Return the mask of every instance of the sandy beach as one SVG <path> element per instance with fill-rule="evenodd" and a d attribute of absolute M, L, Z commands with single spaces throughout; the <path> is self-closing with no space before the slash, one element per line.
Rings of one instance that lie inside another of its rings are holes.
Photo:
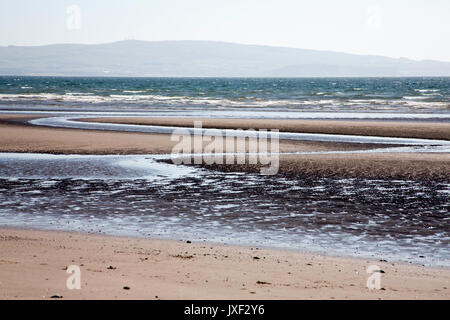
<path fill-rule="evenodd" d="M 222 245 L 200 242 L 175 241 L 121 237 L 67 232 L 25 230 L 0 228 L 0 299 L 49 299 L 53 296 L 61 296 L 65 299 L 322 299 L 450 299 L 450 270 L 386 261 L 325 256 L 300 252 Z M 131 133 L 27 126 L 23 121 L 34 118 L 21 115 L 2 115 L 0 119 L 0 152 L 27 152 L 70 154 L 142 154 L 169 153 L 174 145 L 167 134 Z M 447 180 L 450 169 L 450 155 L 443 153 L 368 153 L 352 154 L 281 155 L 279 173 L 301 177 L 361 177 L 395 179 Z M 352 134 L 388 134 L 443 139 L 448 139 L 448 124 L 422 123 L 400 123 L 392 133 L 392 124 L 377 124 L 372 127 L 355 121 L 351 130 Z M 219 120 L 225 128 L 241 127 L 280 127 L 294 131 L 303 131 L 303 125 L 311 124 L 311 131 L 348 133 L 350 129 L 339 123 L 302 121 L 296 124 L 263 120 L 249 123 Z M 356 150 L 375 148 L 381 146 L 347 143 L 292 141 L 280 141 L 281 152 L 308 151 Z M 68 290 L 65 286 L 67 265 L 79 265 L 82 271 L 82 290 Z M 368 274 L 365 269 L 374 263 L 383 270 L 381 290 L 369 290 L 366 285 Z M 180 125 L 189 125 L 188 120 L 177 119 L 139 120 L 122 118 L 113 121 L 122 122 Z M 214 165 L 210 168 L 226 171 L 255 171 L 257 167 L 243 166 L 222 166 Z M 204 121 L 204 127 L 218 125 L 215 120 Z"/>
<path fill-rule="evenodd" d="M 72 300 L 112 300 L 113 308 L 95 302 L 103 318 L 108 310 L 129 318 L 136 308 L 126 308 L 117 300 L 150 300 L 137 303 L 146 309 L 140 316 L 222 318 L 290 318 L 327 312 L 347 314 L 391 316 L 380 301 L 360 313 L 349 307 L 349 300 L 414 300 L 401 307 L 401 315 L 423 308 L 418 300 L 450 300 L 450 48 L 448 44 L 450 1 L 408 1 L 408 6 L 374 1 L 346 5 L 330 1 L 259 1 L 257 5 L 244 1 L 114 1 L 49 1 L 25 7 L 21 1 L 0 1 L 3 34 L 0 38 L 0 303 L 11 305 L 14 316 L 21 313 L 18 299 L 49 307 L 48 314 L 93 316 L 86 308 L 71 308 Z"/>
<path fill-rule="evenodd" d="M 56 295 L 66 299 L 274 299 L 450 299 L 450 271 L 446 269 L 432 268 L 373 260 L 343 258 L 288 251 L 220 245 L 208 243 L 188 243 L 189 239 L 178 241 L 155 240 L 62 232 L 23 230 L 0 228 L 0 299 L 56 299 L 51 297 Z M 81 270 L 81 290 L 70 290 L 66 288 L 67 273 L 66 268 L 70 265 L 78 265 Z M 372 264 L 381 267 L 381 290 L 369 290 L 365 284 L 369 275 L 365 269 Z"/>
<path fill-rule="evenodd" d="M 0 115 L 0 152 L 13 152 L 65 154 L 147 154 L 170 153 L 176 142 L 172 141 L 169 134 L 136 133 L 40 127 L 25 125 L 24 121 L 31 118 L 21 115 Z M 450 172 L 450 155 L 446 153 L 390 153 L 286 155 L 280 157 L 280 173 L 300 176 L 333 177 L 350 178 L 354 177 L 381 178 L 429 179 L 448 180 L 448 172 Z M 238 128 L 277 128 L 299 132 L 309 125 L 314 127 L 315 133 L 342 133 L 378 135 L 382 136 L 388 133 L 395 137 L 403 137 L 407 136 L 448 140 L 450 129 L 450 123 L 414 122 L 382 122 L 359 121 L 275 120 L 224 119 L 197 119 L 202 121 L 204 127 Z M 365 150 L 386 147 L 385 145 L 352 143 L 280 140 L 280 152 L 300 152 L 349 150 Z M 183 126 L 192 126 L 193 120 L 177 118 L 99 118 L 83 120 L 88 121 Z M 228 171 L 259 171 L 259 166 L 241 165 L 214 165 L 207 166 L 213 169 Z"/>

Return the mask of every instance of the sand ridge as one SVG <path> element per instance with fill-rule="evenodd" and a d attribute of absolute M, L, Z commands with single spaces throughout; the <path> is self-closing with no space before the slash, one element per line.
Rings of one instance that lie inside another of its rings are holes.
<path fill-rule="evenodd" d="M 26 152 L 66 154 L 165 154 L 170 153 L 177 142 L 171 140 L 169 134 L 162 134 L 108 131 L 54 128 L 25 125 L 19 121 L 31 118 L 23 115 L 0 115 L 0 152 Z M 426 179 L 450 180 L 450 155 L 446 153 L 362 153 L 358 154 L 326 154 L 280 155 L 280 173 L 304 177 L 367 178 Z M 280 152 L 308 152 L 364 150 L 385 147 L 387 145 L 371 145 L 367 144 L 280 140 Z M 164 118 L 112 118 L 105 118 L 101 121 L 132 122 L 166 125 L 192 125 L 194 119 Z M 205 119 L 204 127 L 220 124 L 227 128 L 243 127 L 241 121 L 253 121 L 263 127 L 277 126 L 291 120 L 282 120 L 278 122 L 271 120 L 227 119 Z M 449 123 L 411 123 L 415 130 L 420 127 L 422 137 L 445 139 L 450 131 L 445 131 Z M 259 171 L 259 166 L 241 165 L 207 165 L 212 169 L 227 171 Z M 357 135 L 367 122 L 351 121 L 353 128 L 360 126 L 359 130 L 346 128 Z M 322 122 L 322 133 L 329 132 L 328 121 Z M 382 125 L 384 129 L 393 127 L 393 122 L 387 122 Z M 413 133 L 404 131 L 402 127 L 395 127 L 396 133 Z M 335 121 L 332 123 L 341 127 L 347 122 Z M 370 134 L 381 133 L 371 127 Z M 308 124 L 310 120 L 299 120 L 301 124 Z M 439 136 L 435 136 L 435 132 L 441 132 Z M 410 125 L 406 122 L 398 125 Z M 319 122 L 314 121 L 316 128 Z M 303 130 L 299 126 L 296 131 Z M 429 132 L 434 132 L 430 137 Z"/>
<path fill-rule="evenodd" d="M 193 127 L 194 121 L 201 121 L 203 128 L 232 129 L 268 129 L 266 130 L 276 129 L 282 132 L 317 133 L 332 134 L 357 135 L 366 135 L 390 137 L 417 138 L 450 140 L 450 123 L 444 122 L 394 121 L 334 120 L 294 120 L 262 119 L 198 118 L 157 117 L 102 117 L 98 118 L 77 119 L 79 121 L 145 125 L 159 125 Z"/>
<path fill-rule="evenodd" d="M 152 154 L 171 153 L 177 142 L 171 140 L 171 135 L 167 134 L 107 131 L 97 130 L 73 129 L 46 127 L 27 125 L 25 121 L 36 117 L 25 117 L 21 115 L 0 115 L 0 152 L 12 152 L 73 154 Z M 280 144 L 280 152 L 294 152 L 301 151 L 305 152 L 318 151 L 349 150 L 358 150 L 379 147 L 384 147 L 384 145 L 365 145 L 354 143 L 344 143 L 282 140 Z"/>

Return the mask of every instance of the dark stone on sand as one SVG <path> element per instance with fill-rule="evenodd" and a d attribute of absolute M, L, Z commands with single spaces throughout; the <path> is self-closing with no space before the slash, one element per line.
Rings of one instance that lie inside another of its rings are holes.
<path fill-rule="evenodd" d="M 130 287 L 128 286 L 124 286 L 123 289 L 126 290 L 130 290 Z"/>

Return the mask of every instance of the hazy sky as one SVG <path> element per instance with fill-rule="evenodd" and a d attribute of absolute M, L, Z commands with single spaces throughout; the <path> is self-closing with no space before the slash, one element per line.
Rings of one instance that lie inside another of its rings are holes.
<path fill-rule="evenodd" d="M 101 43 L 127 39 L 150 40 L 211 40 L 339 51 L 353 53 L 372 54 L 419 59 L 433 59 L 450 61 L 450 0 L 382 0 L 378 1 L 352 0 L 216 0 L 39 0 L 0 0 L 0 45 L 35 45 L 57 43 Z"/>

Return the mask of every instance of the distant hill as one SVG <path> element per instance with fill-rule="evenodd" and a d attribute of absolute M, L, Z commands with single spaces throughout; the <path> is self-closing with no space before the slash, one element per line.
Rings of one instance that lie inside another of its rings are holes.
<path fill-rule="evenodd" d="M 0 75 L 49 75 L 72 76 L 156 76 L 211 77 L 311 77 L 322 76 L 326 77 L 355 76 L 450 76 L 450 62 L 429 61 L 416 61 L 403 58 L 397 59 L 379 56 L 349 54 L 336 52 L 253 45 L 208 41 L 138 41 L 130 40 L 98 45 L 70 44 L 63 44 L 39 46 L 16 46 L 0 47 Z"/>

